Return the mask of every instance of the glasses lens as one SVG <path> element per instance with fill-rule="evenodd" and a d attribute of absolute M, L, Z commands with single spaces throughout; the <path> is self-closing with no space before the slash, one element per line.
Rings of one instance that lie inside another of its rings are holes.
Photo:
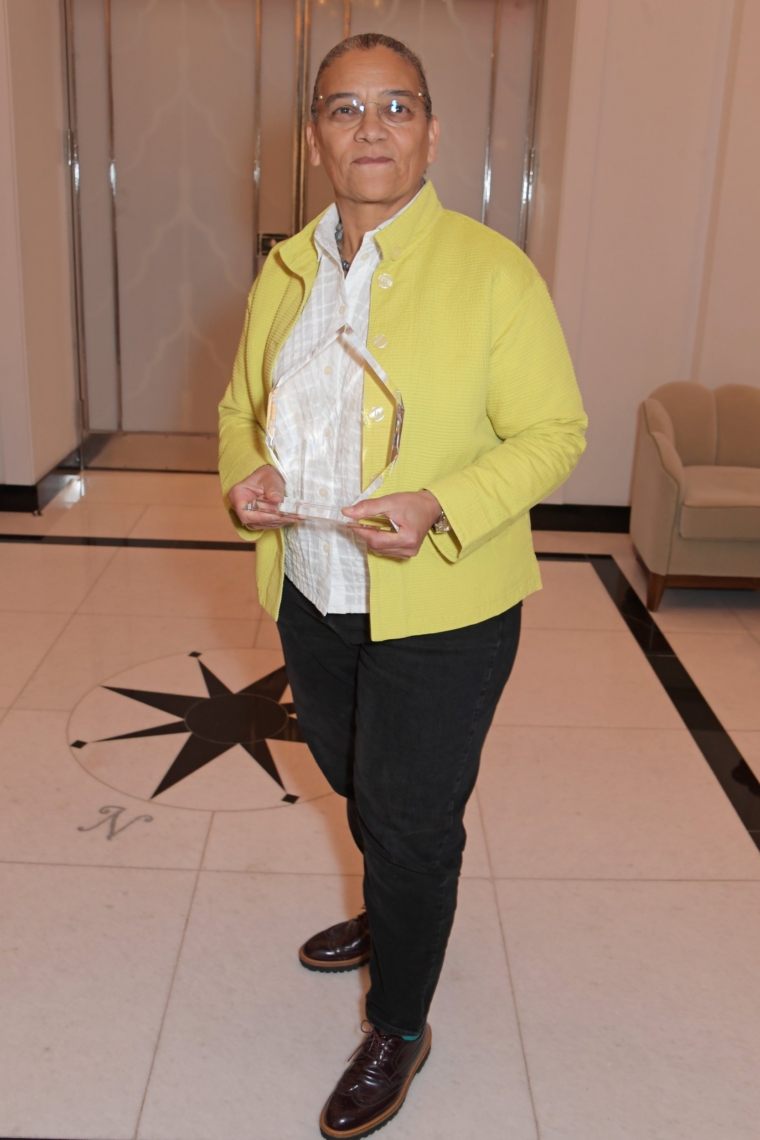
<path fill-rule="evenodd" d="M 381 119 L 390 125 L 396 126 L 410 122 L 415 118 L 416 108 L 416 101 L 409 98 L 395 98 L 391 100 L 378 105 L 378 109 Z"/>
<path fill-rule="evenodd" d="M 348 128 L 360 121 L 364 113 L 364 107 L 357 99 L 343 99 L 337 101 L 330 106 L 326 114 L 327 120 L 333 125 L 344 128 Z"/>

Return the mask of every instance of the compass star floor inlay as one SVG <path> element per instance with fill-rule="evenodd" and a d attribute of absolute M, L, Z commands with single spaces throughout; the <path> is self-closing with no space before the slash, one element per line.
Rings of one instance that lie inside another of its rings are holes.
<path fill-rule="evenodd" d="M 290 805 L 329 793 L 329 789 L 301 738 L 281 654 L 275 651 L 248 649 L 227 649 L 173 656 L 149 662 L 116 675 L 90 692 L 73 711 L 69 727 L 69 744 L 75 758 L 90 774 L 110 788 L 153 803 L 199 810 L 246 811 Z"/>

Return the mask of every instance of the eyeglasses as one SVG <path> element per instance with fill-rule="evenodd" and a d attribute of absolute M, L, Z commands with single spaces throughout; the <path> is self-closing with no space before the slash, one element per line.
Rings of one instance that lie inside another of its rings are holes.
<path fill-rule="evenodd" d="M 395 127 L 410 124 L 424 114 L 423 106 L 414 95 L 390 98 L 380 101 L 362 101 L 357 98 L 340 98 L 331 103 L 329 107 L 322 107 L 322 118 L 331 125 L 343 129 L 355 128 L 363 118 L 367 107 L 371 105 L 376 106 L 379 117 L 385 124 Z M 317 100 L 323 100 L 324 96 L 319 95 Z"/>

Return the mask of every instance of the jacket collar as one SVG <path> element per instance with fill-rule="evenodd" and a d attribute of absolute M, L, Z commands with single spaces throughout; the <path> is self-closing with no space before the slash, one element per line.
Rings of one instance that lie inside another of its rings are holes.
<path fill-rule="evenodd" d="M 389 257 L 396 260 L 409 250 L 437 219 L 443 210 L 432 184 L 429 180 L 407 209 L 396 219 L 378 232 L 376 239 L 384 259 Z M 314 239 L 314 231 L 327 210 L 323 212 L 296 235 L 276 247 L 276 252 L 286 266 L 299 276 L 308 277 L 316 273 L 318 257 Z"/>

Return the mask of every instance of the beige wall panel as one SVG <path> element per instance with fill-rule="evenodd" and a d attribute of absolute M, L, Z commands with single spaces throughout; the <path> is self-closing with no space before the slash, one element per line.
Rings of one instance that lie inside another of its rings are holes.
<path fill-rule="evenodd" d="M 253 266 L 253 97 L 254 4 L 242 0 L 113 0 L 113 64 L 124 429 L 129 430 L 216 431 L 217 405 L 227 383 L 239 336 Z"/>
<path fill-rule="evenodd" d="M 757 280 L 760 263 L 760 66 L 760 4 L 755 0 L 737 4 L 738 48 L 728 80 L 727 107 L 729 112 L 721 169 L 717 171 L 714 229 L 708 261 L 708 279 L 705 284 L 706 304 L 698 340 L 694 379 L 713 387 L 729 382 L 760 386 L 760 287 Z"/>
<path fill-rule="evenodd" d="M 567 128 L 569 95 L 571 86 L 574 31 L 577 0 L 548 0 L 547 6 L 536 144 L 537 155 L 530 228 L 528 238 L 528 252 L 552 292 L 558 238 Z"/>
<path fill-rule="evenodd" d="M 296 52 L 295 47 L 295 0 L 262 0 L 261 103 L 261 164 L 259 226 L 261 232 L 292 234 L 293 226 L 294 135 L 296 120 L 295 85 Z"/>
<path fill-rule="evenodd" d="M 70 259 L 70 219 L 63 143 L 65 122 L 61 14 L 57 3 L 7 0 L 18 211 L 22 267 L 28 396 L 30 411 L 32 453 L 31 482 L 36 482 L 77 444 L 77 397 L 73 344 L 73 307 Z"/>
<path fill-rule="evenodd" d="M 345 6 L 343 0 L 324 0 L 312 4 L 308 79 L 307 88 L 310 101 L 319 64 L 328 51 L 343 38 L 344 14 Z M 333 201 L 332 187 L 322 168 L 307 165 L 305 221 L 313 219 Z"/>

